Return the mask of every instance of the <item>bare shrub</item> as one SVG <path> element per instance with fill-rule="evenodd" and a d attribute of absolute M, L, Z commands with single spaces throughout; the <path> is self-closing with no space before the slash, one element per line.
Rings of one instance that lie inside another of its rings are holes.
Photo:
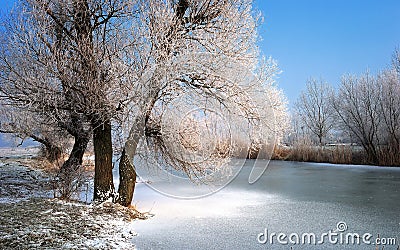
<path fill-rule="evenodd" d="M 271 159 L 276 160 L 288 160 L 290 156 L 291 152 L 291 148 L 289 147 L 284 146 L 280 145 L 276 145 L 274 149 L 274 151 Z"/>
<path fill-rule="evenodd" d="M 382 146 L 380 147 L 379 148 L 379 158 L 380 162 L 379 163 L 380 165 L 391 166 L 399 166 L 400 164 L 400 154 L 397 152 L 400 152 L 400 148 L 393 147 L 389 146 Z"/>
<path fill-rule="evenodd" d="M 88 194 L 91 188 L 90 185 L 90 181 L 92 177 L 85 169 L 84 167 L 80 166 L 79 167 L 72 169 L 68 172 L 59 170 L 54 174 L 51 182 L 53 190 L 54 198 L 58 198 L 66 200 L 71 200 L 75 199 L 79 200 L 81 194 L 85 194 L 86 198 L 86 202 L 88 202 Z"/>

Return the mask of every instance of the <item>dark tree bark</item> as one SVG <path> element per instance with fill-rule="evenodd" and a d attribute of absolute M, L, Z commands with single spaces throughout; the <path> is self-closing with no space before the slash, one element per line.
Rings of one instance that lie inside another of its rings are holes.
<path fill-rule="evenodd" d="M 124 206 L 130 206 L 133 199 L 134 191 L 135 187 L 136 177 L 137 176 L 135 167 L 133 163 L 133 159 L 137 149 L 138 143 L 140 139 L 144 133 L 144 120 L 140 115 L 135 121 L 136 126 L 133 126 L 124 147 L 119 164 L 119 176 L 120 183 L 118 189 L 118 198 L 117 202 Z"/>
<path fill-rule="evenodd" d="M 70 118 L 70 122 L 66 124 L 59 124 L 63 127 L 74 137 L 74 144 L 67 161 L 65 161 L 60 170 L 62 172 L 76 171 L 82 164 L 83 158 L 85 152 L 90 139 L 90 133 L 86 130 L 83 121 L 85 119 L 77 114 L 71 114 Z"/>
<path fill-rule="evenodd" d="M 118 189 L 118 203 L 122 205 L 127 207 L 130 206 L 133 199 L 134 189 L 135 189 L 136 177 L 137 177 L 135 167 L 129 159 L 125 152 L 125 148 L 122 153 L 121 160 L 120 158 L 119 171 L 120 181 Z"/>
<path fill-rule="evenodd" d="M 75 141 L 72 149 L 68 159 L 69 160 L 65 161 L 61 168 L 61 172 L 75 171 L 82 165 L 83 157 L 87 147 L 89 140 L 89 139 L 88 135 L 84 136 L 75 136 Z"/>
<path fill-rule="evenodd" d="M 74 181 L 78 178 L 79 180 L 80 171 L 79 171 L 82 165 L 83 157 L 87 147 L 89 141 L 89 137 L 86 133 L 85 135 L 79 135 L 75 136 L 75 141 L 73 147 L 69 156 L 68 160 L 64 162 L 60 169 L 58 174 L 59 180 L 58 187 L 60 194 L 59 198 L 64 199 L 70 199 L 72 194 L 74 193 L 79 186 L 74 185 Z"/>
<path fill-rule="evenodd" d="M 102 124 L 98 125 L 95 123 L 93 133 L 93 139 L 95 159 L 95 166 L 94 189 L 94 200 L 101 202 L 114 197 L 115 190 L 114 189 L 112 170 L 113 167 L 112 162 L 113 151 L 112 149 L 111 126 L 110 119 Z"/>
<path fill-rule="evenodd" d="M 86 130 L 83 122 L 83 118 L 77 114 L 72 114 L 70 117 L 70 122 L 59 125 L 63 127 L 74 137 L 74 144 L 68 159 L 64 162 L 60 169 L 58 174 L 59 180 L 59 186 L 60 198 L 65 199 L 70 199 L 72 194 L 78 190 L 80 186 L 77 180 L 80 179 L 83 157 L 90 139 L 90 133 Z"/>
<path fill-rule="evenodd" d="M 133 199 L 134 192 L 137 173 L 133 161 L 140 140 L 145 134 L 146 125 L 150 117 L 151 112 L 154 106 L 157 99 L 158 93 L 156 90 L 152 95 L 153 97 L 149 102 L 144 109 L 143 115 L 137 116 L 130 131 L 129 130 L 129 135 L 125 143 L 120 162 L 119 161 L 119 166 L 120 182 L 118 190 L 118 203 L 124 206 L 130 206 Z"/>
<path fill-rule="evenodd" d="M 379 159 L 376 146 L 372 143 L 367 143 L 365 147 L 364 145 L 364 148 L 367 154 L 367 163 L 369 164 L 378 165 L 379 163 Z"/>

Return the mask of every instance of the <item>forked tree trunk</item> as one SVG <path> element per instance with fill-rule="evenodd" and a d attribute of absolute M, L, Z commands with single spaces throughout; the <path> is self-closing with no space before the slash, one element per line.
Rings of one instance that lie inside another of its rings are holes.
<path fill-rule="evenodd" d="M 70 116 L 70 120 L 68 124 L 64 124 L 65 128 L 74 138 L 74 144 L 68 159 L 63 164 L 59 172 L 64 172 L 67 174 L 72 171 L 76 171 L 82 164 L 84 154 L 87 148 L 90 138 L 89 139 L 90 133 L 85 130 L 83 120 L 79 115 L 72 113 Z"/>
<path fill-rule="evenodd" d="M 106 120 L 103 124 L 94 126 L 93 135 L 93 139 L 95 159 L 95 166 L 94 189 L 94 201 L 104 201 L 110 198 L 113 198 L 115 193 L 113 181 L 112 168 L 113 168 L 112 161 L 113 152 L 112 148 L 111 129 L 111 124 L 110 120 Z"/>
<path fill-rule="evenodd" d="M 366 150 L 368 159 L 368 164 L 378 165 L 379 163 L 379 159 L 376 147 L 372 144 L 374 143 L 368 143 L 365 150 Z"/>

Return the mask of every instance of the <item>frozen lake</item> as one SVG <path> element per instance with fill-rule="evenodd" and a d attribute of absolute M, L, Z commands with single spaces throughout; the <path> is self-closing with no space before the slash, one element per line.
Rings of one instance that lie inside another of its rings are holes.
<path fill-rule="evenodd" d="M 363 249 L 381 249 L 369 244 L 374 244 L 379 233 L 381 242 L 396 239 L 396 246 L 385 245 L 384 249 L 398 249 L 400 234 L 400 168 L 386 168 L 363 166 L 352 166 L 272 161 L 263 176 L 254 184 L 248 184 L 248 177 L 253 161 L 247 161 L 239 175 L 226 187 L 214 194 L 200 199 L 190 200 L 174 199 L 160 194 L 142 183 L 137 184 L 134 203 L 140 211 L 150 211 L 156 215 L 148 220 L 135 222 L 135 229 L 139 235 L 133 240 L 138 249 L 291 249 Z M 309 240 L 307 234 L 315 234 L 315 245 L 311 235 Z M 278 233 L 284 233 L 286 239 L 282 234 L 280 242 L 277 238 Z M 338 229 L 338 223 L 347 227 Z M 324 237 L 330 230 L 332 235 Z M 258 241 L 267 241 L 264 245 Z M 353 236 L 358 237 L 359 244 Z"/>

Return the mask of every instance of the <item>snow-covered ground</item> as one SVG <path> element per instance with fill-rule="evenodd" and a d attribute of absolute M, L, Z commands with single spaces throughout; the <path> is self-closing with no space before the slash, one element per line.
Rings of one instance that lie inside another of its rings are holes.
<path fill-rule="evenodd" d="M 98 205 L 79 203 L 69 203 L 52 198 L 53 192 L 50 183 L 50 175 L 45 171 L 31 166 L 36 163 L 41 164 L 33 159 L 37 152 L 37 148 L 21 149 L 8 149 L 0 148 L 0 249 L 112 249 L 134 249 L 135 247 L 132 241 L 136 234 L 133 228 L 133 218 L 140 215 L 121 206 L 107 202 Z"/>
<path fill-rule="evenodd" d="M 28 150 L 10 151 L 8 155 L 6 149 L 0 149 L 0 203 L 13 203 L 28 199 L 31 197 L 51 197 L 51 193 L 49 185 L 49 176 L 42 170 L 38 169 L 34 169 L 28 166 L 28 163 L 32 162 L 33 150 Z"/>

